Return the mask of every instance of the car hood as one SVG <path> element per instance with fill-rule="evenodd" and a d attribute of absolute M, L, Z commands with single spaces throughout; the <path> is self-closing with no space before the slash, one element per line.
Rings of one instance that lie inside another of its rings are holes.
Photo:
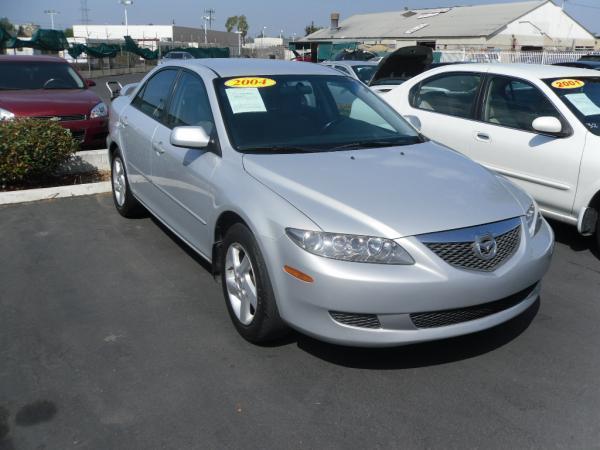
<path fill-rule="evenodd" d="M 0 91 L 0 107 L 8 110 L 18 116 L 38 116 L 61 115 L 89 114 L 91 108 L 102 100 L 92 91 L 88 89 L 81 89 L 65 90 L 61 89 L 45 90 L 28 90 Z"/>
<path fill-rule="evenodd" d="M 401 48 L 386 56 L 379 64 L 370 82 L 371 85 L 377 83 L 382 84 L 385 79 L 405 80 L 421 73 L 433 62 L 433 52 L 431 48 L 423 46 L 411 46 Z"/>
<path fill-rule="evenodd" d="M 389 238 L 395 238 L 484 224 L 523 215 L 526 211 L 494 174 L 460 154 L 431 142 L 409 146 L 320 153 L 267 155 L 250 154 L 244 155 L 244 168 L 250 175 L 295 206 L 325 231 L 379 236 Z"/>

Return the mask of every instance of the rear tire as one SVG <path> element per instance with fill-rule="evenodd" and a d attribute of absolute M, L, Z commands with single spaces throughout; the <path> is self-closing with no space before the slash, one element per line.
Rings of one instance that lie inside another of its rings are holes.
<path fill-rule="evenodd" d="M 131 191 L 124 162 L 121 153 L 117 150 L 112 160 L 111 169 L 111 174 L 112 194 L 114 203 L 117 210 L 123 217 L 130 218 L 135 218 L 144 215 L 145 209 L 133 195 Z"/>
<path fill-rule="evenodd" d="M 230 227 L 224 238 L 220 269 L 223 292 L 230 317 L 236 329 L 247 341 L 257 344 L 263 344 L 280 338 L 290 331 L 280 317 L 264 259 L 255 239 L 250 230 L 244 224 L 238 223 Z"/>

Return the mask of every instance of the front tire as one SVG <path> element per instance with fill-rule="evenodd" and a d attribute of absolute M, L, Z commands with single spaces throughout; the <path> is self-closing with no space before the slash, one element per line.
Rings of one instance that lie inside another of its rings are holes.
<path fill-rule="evenodd" d="M 112 159 L 111 170 L 111 179 L 113 200 L 117 210 L 123 217 L 130 218 L 134 218 L 139 217 L 144 214 L 144 208 L 134 196 L 131 191 L 124 162 L 121 154 L 118 150 Z"/>
<path fill-rule="evenodd" d="M 288 330 L 279 315 L 274 295 L 264 260 L 256 241 L 250 230 L 242 224 L 238 223 L 233 225 L 227 232 L 224 239 L 220 270 L 223 292 L 230 317 L 239 334 L 251 343 L 260 344 L 275 340 L 283 336 Z"/>

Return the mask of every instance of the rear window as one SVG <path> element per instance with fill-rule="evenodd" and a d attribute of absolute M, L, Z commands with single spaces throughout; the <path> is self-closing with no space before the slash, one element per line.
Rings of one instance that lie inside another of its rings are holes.
<path fill-rule="evenodd" d="M 575 115 L 588 130 L 596 135 L 600 135 L 600 77 L 575 77 L 571 78 L 551 79 L 544 80 L 553 91 L 560 99 Z"/>

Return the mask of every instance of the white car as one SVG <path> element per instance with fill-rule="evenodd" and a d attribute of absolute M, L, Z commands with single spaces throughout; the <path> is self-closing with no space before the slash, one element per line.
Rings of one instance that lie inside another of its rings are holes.
<path fill-rule="evenodd" d="M 466 64 L 442 67 L 424 72 L 381 96 L 426 136 L 468 156 L 492 170 L 507 177 L 528 191 L 535 199 L 546 216 L 576 226 L 582 235 L 595 235 L 600 247 L 600 222 L 597 217 L 600 206 L 600 79 L 597 71 L 575 68 L 544 65 L 498 64 Z"/>

